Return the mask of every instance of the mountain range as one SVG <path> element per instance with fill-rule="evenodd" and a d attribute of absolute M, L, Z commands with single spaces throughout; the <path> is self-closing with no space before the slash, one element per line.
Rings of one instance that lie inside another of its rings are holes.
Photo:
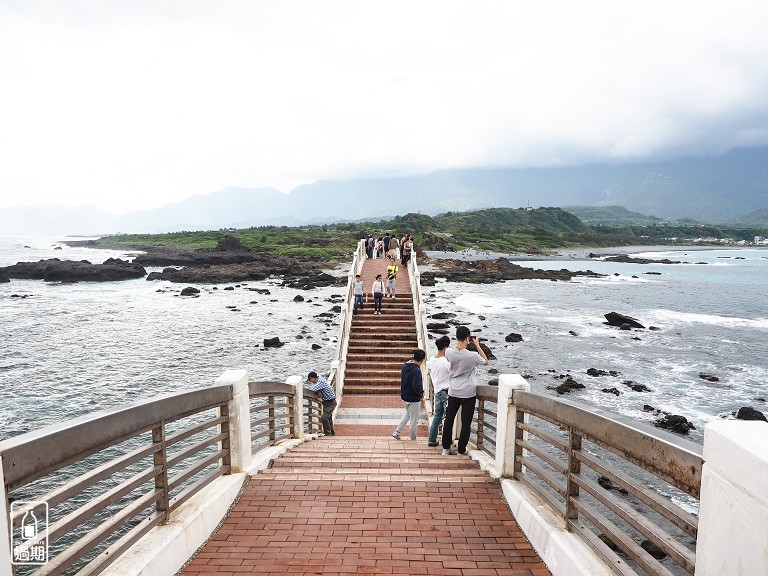
<path fill-rule="evenodd" d="M 733 150 L 719 157 L 684 158 L 675 160 L 629 164 L 595 164 L 569 167 L 448 169 L 412 177 L 321 181 L 297 187 L 287 195 L 273 188 L 229 188 L 150 210 L 137 211 L 117 216 L 87 205 L 70 208 L 49 205 L 0 209 L 0 233 L 47 233 L 88 234 L 160 232 L 233 228 L 267 225 L 303 225 L 341 221 L 376 220 L 410 212 L 430 214 L 495 207 L 554 206 L 607 207 L 619 206 L 646 216 L 650 221 L 690 219 L 705 223 L 736 224 L 768 227 L 768 147 Z"/>

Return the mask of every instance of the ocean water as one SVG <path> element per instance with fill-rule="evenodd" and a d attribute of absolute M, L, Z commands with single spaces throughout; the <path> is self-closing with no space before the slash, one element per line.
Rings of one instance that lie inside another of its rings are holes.
<path fill-rule="evenodd" d="M 644 256 L 685 261 L 674 265 L 644 265 L 575 260 L 519 262 L 522 266 L 593 271 L 608 275 L 602 279 L 582 278 L 569 282 L 527 280 L 485 285 L 442 282 L 423 289 L 428 314 L 448 310 L 487 340 L 497 359 L 481 371 L 481 381 L 496 379 L 499 373 L 521 373 L 529 379 L 534 391 L 555 395 L 548 387 L 562 382 L 554 376 L 567 373 L 587 388 L 567 395 L 569 399 L 612 410 L 649 423 L 657 417 L 643 410 L 644 405 L 686 416 L 697 427 L 689 437 L 700 442 L 705 424 L 747 405 L 768 413 L 768 406 L 757 398 L 768 398 L 768 307 L 765 296 L 768 283 L 768 249 L 650 252 Z M 227 369 L 246 369 L 251 379 L 277 379 L 329 369 L 339 331 L 336 317 L 327 325 L 318 314 L 330 311 L 342 288 L 324 288 L 308 291 L 280 287 L 277 279 L 226 286 L 203 286 L 199 299 L 177 296 L 183 285 L 141 279 L 121 282 L 63 284 L 15 280 L 0 287 L 0 439 L 104 408 L 179 390 L 209 385 Z M 0 265 L 51 257 L 99 262 L 111 256 L 131 257 L 123 252 L 66 247 L 55 237 L 0 237 Z M 622 331 L 604 324 L 604 313 L 622 312 L 660 330 Z M 620 371 L 619 377 L 587 377 L 587 368 Z M 263 349 L 262 339 L 277 336 L 287 344 L 279 349 Z M 635 392 L 623 384 L 626 379 L 646 385 L 651 392 Z M 506 343 L 504 337 L 511 332 L 521 334 L 523 342 Z M 713 383 L 699 378 L 699 372 L 713 373 L 721 379 Z M 620 397 L 600 390 L 613 387 L 620 389 Z M 248 289 L 270 289 L 269 296 Z M 300 293 L 307 302 L 292 301 Z"/>
<path fill-rule="evenodd" d="M 705 424 L 713 419 L 728 417 L 741 406 L 751 406 L 768 414 L 768 406 L 762 398 L 768 398 L 768 250 L 760 249 L 681 251 L 641 253 L 644 258 L 680 260 L 681 264 L 625 264 L 591 260 L 520 261 L 519 265 L 548 269 L 589 270 L 607 275 L 603 278 L 578 278 L 567 283 L 538 280 L 509 281 L 502 284 L 480 285 L 441 282 L 426 289 L 429 314 L 449 310 L 487 340 L 497 359 L 489 366 L 503 373 L 524 373 L 535 391 L 555 395 L 549 388 L 563 381 L 554 377 L 566 373 L 587 387 L 563 397 L 624 414 L 650 424 L 659 417 L 642 409 L 646 405 L 688 418 L 697 427 L 688 437 L 701 443 Z M 647 327 L 659 327 L 658 331 L 645 330 L 623 331 L 605 324 L 604 314 L 614 311 L 631 316 Z M 589 377 L 585 372 L 590 368 L 620 371 L 620 376 Z M 651 392 L 635 392 L 623 384 L 627 379 L 647 386 Z M 522 335 L 522 343 L 506 343 L 505 336 L 512 332 Z M 699 377 L 700 371 L 717 375 L 719 382 L 708 382 Z M 602 392 L 603 387 L 620 389 L 620 396 Z M 485 370 L 488 381 L 498 376 Z"/>
<path fill-rule="evenodd" d="M 180 297 L 179 292 L 185 285 L 143 279 L 102 283 L 47 283 L 40 280 L 13 280 L 0 287 L 0 440 L 98 410 L 167 393 L 210 385 L 227 369 L 247 369 L 250 380 L 280 380 L 312 371 L 328 372 L 335 350 L 339 327 L 336 319 L 316 316 L 330 311 L 343 288 L 320 288 L 308 291 L 280 287 L 280 278 L 268 280 L 227 286 L 196 286 L 202 290 L 198 298 Z M 67 247 L 59 242 L 64 238 L 42 236 L 0 237 L 0 266 L 52 257 L 100 262 L 109 257 L 131 257 L 124 252 Z M 278 336 L 285 346 L 265 349 L 263 339 Z M 307 300 L 294 303 L 293 298 L 299 293 Z M 268 296 L 249 289 L 268 289 Z M 312 350 L 312 344 L 321 345 L 319 350 Z"/>

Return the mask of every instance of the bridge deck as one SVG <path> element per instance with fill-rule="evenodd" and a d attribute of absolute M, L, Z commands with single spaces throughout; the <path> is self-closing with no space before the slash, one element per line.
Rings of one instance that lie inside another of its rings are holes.
<path fill-rule="evenodd" d="M 390 438 L 404 409 L 399 397 L 399 369 L 416 348 L 415 323 L 407 272 L 402 265 L 397 281 L 397 299 L 384 299 L 382 316 L 374 316 L 371 297 L 352 323 L 350 354 L 358 356 L 357 364 L 345 376 L 345 391 L 335 424 L 336 436 L 305 443 L 275 461 L 271 468 L 253 477 L 223 525 L 183 571 L 184 576 L 234 576 L 241 573 L 283 575 L 356 574 L 518 576 L 544 576 L 550 574 L 521 531 L 503 499 L 499 485 L 483 473 L 475 461 L 465 456 L 442 456 L 440 448 L 427 448 L 426 418 L 422 419 L 417 442 Z M 362 270 L 367 292 L 376 274 L 385 272 L 386 260 L 367 260 Z M 414 335 L 403 344 L 401 338 L 393 345 L 388 338 L 405 333 Z M 402 327 L 408 321 L 413 329 Z"/>
<path fill-rule="evenodd" d="M 443 457 L 423 442 L 399 441 L 389 438 L 336 436 L 306 443 L 279 458 L 271 468 L 253 477 L 224 524 L 184 570 L 183 576 L 232 576 L 243 573 L 284 575 L 355 574 L 392 574 L 545 576 L 550 574 L 518 527 L 501 495 L 499 485 L 488 478 L 469 457 Z"/>

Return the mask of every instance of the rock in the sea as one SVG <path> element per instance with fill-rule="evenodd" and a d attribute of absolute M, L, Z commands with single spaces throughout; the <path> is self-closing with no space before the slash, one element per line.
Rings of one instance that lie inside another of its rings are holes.
<path fill-rule="evenodd" d="M 653 557 L 657 560 L 661 560 L 667 556 L 667 554 L 657 546 L 649 540 L 646 539 L 641 542 L 641 547 Z"/>
<path fill-rule="evenodd" d="M 687 435 L 690 430 L 697 428 L 683 416 L 679 415 L 665 415 L 665 416 L 653 422 L 654 426 L 674 432 Z"/>
<path fill-rule="evenodd" d="M 614 387 L 610 387 L 612 388 L 603 388 L 601 391 L 605 393 L 609 393 L 618 396 L 620 395 L 620 391 L 616 388 Z"/>
<path fill-rule="evenodd" d="M 441 320 L 448 319 L 456 317 L 456 313 L 444 312 L 439 312 L 441 313 L 437 313 L 430 316 L 431 318 Z"/>
<path fill-rule="evenodd" d="M 322 348 L 321 346 L 315 343 L 314 342 L 311 346 L 312 350 L 318 350 Z"/>
<path fill-rule="evenodd" d="M 185 287 L 181 292 L 182 297 L 183 296 L 188 296 L 197 295 L 201 292 L 198 288 L 192 287 Z"/>
<path fill-rule="evenodd" d="M 54 258 L 34 262 L 20 262 L 11 266 L 0 268 L 0 276 L 9 278 L 28 279 L 40 279 L 53 282 L 78 282 L 83 281 L 90 282 L 117 281 L 145 277 L 147 271 L 140 265 L 118 259 L 109 258 L 101 264 L 94 264 L 85 260 L 81 261 L 61 260 Z"/>
<path fill-rule="evenodd" d="M 551 389 L 561 395 L 571 392 L 575 390 L 586 388 L 583 384 L 579 383 L 568 376 L 565 381 L 561 384 L 555 387 L 548 387 L 546 388 Z"/>
<path fill-rule="evenodd" d="M 276 347 L 280 347 L 284 345 L 284 343 L 280 341 L 279 337 L 274 337 L 272 338 L 268 338 L 263 340 L 263 344 L 265 348 Z"/>
<path fill-rule="evenodd" d="M 620 372 L 614 370 L 606 371 L 601 369 L 589 368 L 586 372 L 588 376 L 593 376 L 597 377 L 602 376 L 611 376 L 615 377 L 620 375 Z"/>
<path fill-rule="evenodd" d="M 640 384 L 630 380 L 627 380 L 622 383 L 626 386 L 637 392 L 651 392 L 650 388 L 643 384 Z"/>
<path fill-rule="evenodd" d="M 721 379 L 719 377 L 713 374 L 704 372 L 700 372 L 699 374 L 699 378 L 703 379 L 710 382 L 717 382 Z"/>
<path fill-rule="evenodd" d="M 450 329 L 450 325 L 446 323 L 436 322 L 432 322 L 434 323 L 428 323 L 427 325 L 427 329 L 430 330 L 445 330 Z"/>
<path fill-rule="evenodd" d="M 0 283 L 9 283 L 11 279 L 6 276 L 4 276 L 0 275 Z"/>
<path fill-rule="evenodd" d="M 505 337 L 505 341 L 508 342 L 521 342 L 523 341 L 523 337 L 519 334 L 515 333 L 510 333 Z"/>
<path fill-rule="evenodd" d="M 305 301 L 305 298 L 301 295 L 296 295 L 293 299 L 294 302 L 301 302 Z"/>
<path fill-rule="evenodd" d="M 615 312 L 611 312 L 604 315 L 608 325 L 616 326 L 622 328 L 625 324 L 632 328 L 637 328 L 644 329 L 645 327 L 636 319 L 632 317 Z"/>
<path fill-rule="evenodd" d="M 745 420 L 760 420 L 768 422 L 768 420 L 763 412 L 757 410 L 751 407 L 740 407 L 736 415 L 736 419 Z"/>
<path fill-rule="evenodd" d="M 497 359 L 491 350 L 484 342 L 480 342 L 480 346 L 486 355 L 489 360 Z M 467 346 L 467 350 L 472 351 L 477 351 L 476 346 L 475 348 L 474 342 L 470 341 L 469 345 Z"/>

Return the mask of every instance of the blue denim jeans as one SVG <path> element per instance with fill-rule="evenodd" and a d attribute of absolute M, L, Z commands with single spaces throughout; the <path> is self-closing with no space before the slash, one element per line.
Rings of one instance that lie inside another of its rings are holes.
<path fill-rule="evenodd" d="M 358 305 L 362 310 L 363 306 L 363 295 L 359 294 L 355 294 L 354 305 L 353 313 L 357 313 Z"/>
<path fill-rule="evenodd" d="M 447 404 L 448 393 L 447 390 L 441 390 L 435 394 L 434 401 L 434 413 L 429 432 L 428 441 L 430 443 L 436 443 L 440 424 L 442 422 Z"/>

